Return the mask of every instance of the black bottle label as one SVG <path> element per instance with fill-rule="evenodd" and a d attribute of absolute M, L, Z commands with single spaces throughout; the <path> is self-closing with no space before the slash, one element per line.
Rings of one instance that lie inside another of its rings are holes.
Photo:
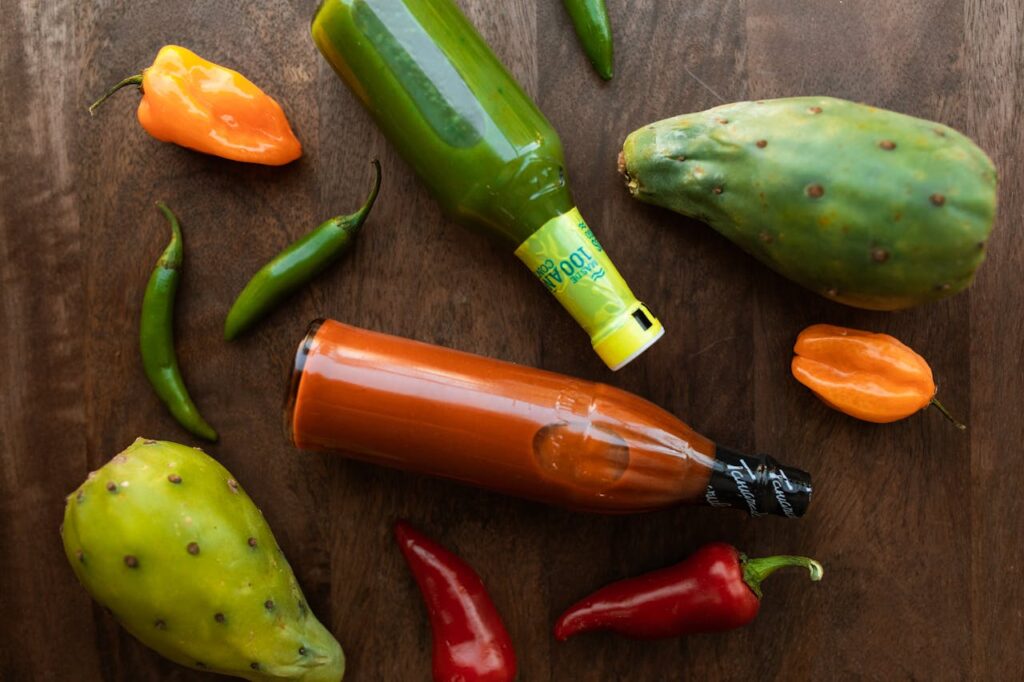
<path fill-rule="evenodd" d="M 704 498 L 710 506 L 743 509 L 755 517 L 772 514 L 798 519 L 804 514 L 809 504 L 812 491 L 811 478 L 809 474 L 801 470 L 781 465 L 769 456 L 747 455 L 718 446 L 716 450 L 716 458 Z"/>

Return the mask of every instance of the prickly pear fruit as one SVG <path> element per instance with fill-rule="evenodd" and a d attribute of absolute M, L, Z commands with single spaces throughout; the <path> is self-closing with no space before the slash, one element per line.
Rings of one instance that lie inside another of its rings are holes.
<path fill-rule="evenodd" d="M 996 171 L 990 159 L 970 139 L 944 125 L 826 96 L 733 103 L 702 112 L 663 120 L 634 131 L 626 140 L 618 163 L 633 197 L 702 220 L 777 272 L 833 300 L 861 308 L 891 311 L 942 298 L 966 288 L 984 257 L 986 241 L 993 225 L 996 205 Z"/>
<path fill-rule="evenodd" d="M 167 658 L 192 668 L 241 677 L 252 681 L 299 680 L 307 682 L 337 682 L 344 674 L 344 655 L 338 643 L 310 611 L 290 567 L 259 510 L 228 471 L 202 451 L 173 443 L 139 439 L 96 472 L 67 498 L 62 534 L 65 551 L 78 580 L 132 635 Z"/>

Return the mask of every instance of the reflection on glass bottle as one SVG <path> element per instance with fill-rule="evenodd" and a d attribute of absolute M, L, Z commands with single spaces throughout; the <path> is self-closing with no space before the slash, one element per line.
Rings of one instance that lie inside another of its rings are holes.
<path fill-rule="evenodd" d="M 610 487 L 620 479 L 629 466 L 630 461 L 628 444 L 612 431 L 596 426 L 578 423 L 557 422 L 545 426 L 538 430 L 533 441 L 533 450 L 541 475 L 553 482 L 594 491 L 601 491 Z"/>

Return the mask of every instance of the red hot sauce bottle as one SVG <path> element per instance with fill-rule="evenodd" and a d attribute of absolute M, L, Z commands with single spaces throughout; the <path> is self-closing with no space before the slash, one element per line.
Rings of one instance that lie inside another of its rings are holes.
<path fill-rule="evenodd" d="M 293 445 L 304 450 L 337 452 L 368 462 L 453 479 L 479 487 L 583 511 L 614 513 L 643 512 L 690 502 L 743 509 L 755 516 L 773 514 L 794 518 L 802 516 L 810 502 L 811 481 L 808 473 L 781 465 L 768 456 L 746 455 L 716 445 L 659 407 L 633 394 L 602 384 L 374 332 L 328 320 L 314 322 L 298 349 L 286 411 L 286 427 Z"/>

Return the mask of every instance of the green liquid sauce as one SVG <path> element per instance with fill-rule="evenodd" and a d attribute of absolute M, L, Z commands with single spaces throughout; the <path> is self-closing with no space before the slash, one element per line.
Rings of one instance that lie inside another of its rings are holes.
<path fill-rule="evenodd" d="M 451 0 L 325 0 L 313 20 L 312 34 L 317 46 L 357 97 L 362 101 L 390 141 L 420 176 L 448 214 L 460 222 L 504 237 L 516 247 L 549 220 L 575 207 L 565 179 L 563 149 L 555 131 Z"/>

